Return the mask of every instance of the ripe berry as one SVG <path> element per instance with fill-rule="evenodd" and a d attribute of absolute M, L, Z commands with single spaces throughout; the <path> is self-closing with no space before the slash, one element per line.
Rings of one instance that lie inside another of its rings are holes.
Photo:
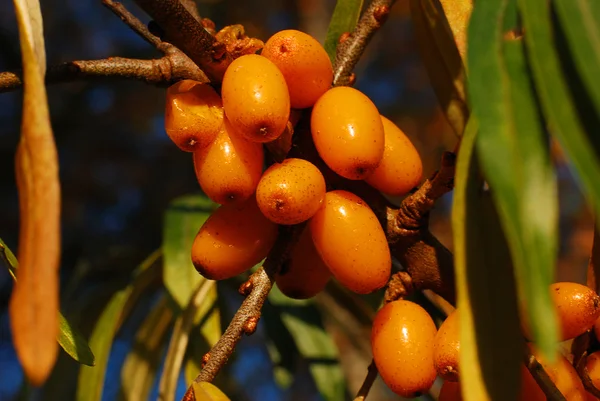
<path fill-rule="evenodd" d="M 349 192 L 341 190 L 327 192 L 323 205 L 311 219 L 309 224 L 315 246 L 323 260 L 337 280 L 349 289 L 357 293 L 364 294 L 372 292 L 383 287 L 388 281 L 391 270 L 391 257 L 385 234 L 376 216 L 364 201 L 357 196 Z"/>
<path fill-rule="evenodd" d="M 328 91 L 316 102 L 311 115 L 311 130 L 314 143 L 320 156 L 331 169 L 343 177 L 355 180 L 365 179 L 374 172 L 381 162 L 384 151 L 384 131 L 382 122 L 377 108 L 369 98 L 358 90 L 348 87 L 336 87 Z"/>
<path fill-rule="evenodd" d="M 266 257 L 277 237 L 278 231 L 278 226 L 266 219 L 257 206 L 255 199 L 251 198 L 242 203 L 233 203 L 221 206 L 206 221 L 199 231 L 193 243 L 192 250 L 192 261 L 197 271 L 208 279 L 219 280 L 233 277 L 249 269 Z"/>
<path fill-rule="evenodd" d="M 374 361 L 383 380 L 392 391 L 403 397 L 415 397 L 428 391 L 437 376 L 433 363 L 433 349 L 432 344 L 436 334 L 435 324 L 427 312 L 420 306 L 409 301 L 400 300 L 388 303 L 379 311 L 374 319 L 371 340 Z"/>
<path fill-rule="evenodd" d="M 223 79 L 221 91 L 225 113 L 235 130 L 248 139 L 257 142 L 269 142 L 280 136 L 286 127 L 290 112 L 290 102 L 288 90 L 284 77 L 275 64 L 266 58 L 255 54 L 248 54 L 240 57 L 233 61 L 226 71 Z"/>
<path fill-rule="evenodd" d="M 565 282 L 551 284 L 550 288 L 551 294 L 556 308 L 558 320 L 560 325 L 561 341 L 571 339 L 585 332 L 593 327 L 595 322 L 600 316 L 600 299 L 596 293 L 588 287 L 577 283 Z"/>
<path fill-rule="evenodd" d="M 310 230 L 307 226 L 303 231 L 297 243 L 292 250 L 290 258 L 281 268 L 282 273 L 276 277 L 276 283 L 281 292 L 291 298 L 300 299 L 306 299 L 314 296 L 323 290 L 332 275 L 319 255 L 314 245 Z"/>
<path fill-rule="evenodd" d="M 279 224 L 290 225 L 301 223 L 312 217 L 317 211 L 321 205 L 325 196 L 326 188 L 325 181 L 319 169 L 305 159 L 289 158 L 268 168 L 261 177 L 256 190 L 257 203 L 264 215 L 272 221 Z"/>
<path fill-rule="evenodd" d="M 236 134 L 231 128 L 226 118 L 224 128 L 219 134 L 214 142 L 206 148 L 195 152 L 193 157 L 196 176 L 202 189 L 209 198 L 220 204 L 243 201 L 247 199 L 253 195 L 260 179 L 263 167 L 264 157 L 264 152 L 261 144 L 249 141 Z"/>
<path fill-rule="evenodd" d="M 313 106 L 317 99 L 330 88 L 333 80 L 333 70 L 331 62 L 325 50 L 317 40 L 305 33 L 295 30 L 284 30 L 275 34 L 266 42 L 261 54 L 273 62 L 281 71 L 286 81 L 290 95 L 291 107 L 300 109 Z"/>
<path fill-rule="evenodd" d="M 600 351 L 596 351 L 587 356 L 586 367 L 588 375 L 591 380 L 592 384 L 598 389 L 600 389 Z"/>
<path fill-rule="evenodd" d="M 447 381 L 458 381 L 459 375 L 460 344 L 459 329 L 459 317 L 458 310 L 456 310 L 448 316 L 437 332 L 434 345 L 434 364 L 438 374 Z"/>
<path fill-rule="evenodd" d="M 385 117 L 381 116 L 385 135 L 385 147 L 382 160 L 380 164 L 371 175 L 364 179 L 368 184 L 386 194 L 394 196 L 401 196 L 409 193 L 412 189 L 418 185 L 422 177 L 422 172 L 423 168 L 421 159 L 416 149 L 408 137 L 395 124 Z"/>
<path fill-rule="evenodd" d="M 461 401 L 463 400 L 461 392 L 461 388 L 460 383 L 452 381 L 445 381 L 442 386 L 439 394 L 438 401 Z"/>
<path fill-rule="evenodd" d="M 165 115 L 165 128 L 169 137 L 181 150 L 191 152 L 208 146 L 215 138 L 222 128 L 224 114 L 221 99 L 210 85 L 191 80 L 182 80 L 167 88 Z"/>

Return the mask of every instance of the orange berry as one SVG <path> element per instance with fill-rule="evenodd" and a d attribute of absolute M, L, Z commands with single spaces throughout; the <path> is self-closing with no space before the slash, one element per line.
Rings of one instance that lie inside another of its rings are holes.
<path fill-rule="evenodd" d="M 582 383 L 575 369 L 563 355 L 559 354 L 556 362 L 552 365 L 548 364 L 536 349 L 530 343 L 529 345 L 533 354 L 543 367 L 552 381 L 554 382 L 557 388 L 564 396 L 567 401 L 586 401 L 586 392 Z M 522 381 L 523 381 L 520 401 L 545 401 L 546 397 L 533 378 L 527 368 L 523 367 Z"/>
<path fill-rule="evenodd" d="M 384 151 L 384 131 L 382 122 L 377 108 L 369 98 L 358 90 L 348 87 L 337 87 L 327 91 L 315 104 L 311 116 L 311 130 L 314 143 L 319 155 L 332 170 L 343 177 L 356 180 L 364 179 L 374 172 L 381 162 Z"/>
<path fill-rule="evenodd" d="M 224 128 L 219 134 L 214 142 L 206 148 L 195 152 L 193 156 L 196 176 L 202 189 L 209 198 L 220 204 L 246 200 L 253 195 L 260 179 L 263 168 L 264 158 L 264 151 L 261 144 L 249 141 L 241 137 L 232 130 L 226 118 Z"/>
<path fill-rule="evenodd" d="M 589 392 L 586 392 L 586 401 L 597 401 L 600 400 Z"/>
<path fill-rule="evenodd" d="M 600 351 L 596 351 L 587 356 L 586 367 L 588 375 L 591 380 L 592 384 L 598 389 L 600 389 Z"/>
<path fill-rule="evenodd" d="M 392 391 L 403 397 L 415 397 L 428 391 L 437 376 L 433 363 L 433 349 L 432 344 L 436 334 L 435 324 L 427 312 L 421 306 L 409 301 L 399 300 L 388 303 L 377 314 L 373 323 L 371 341 L 374 361 L 383 380 Z"/>
<path fill-rule="evenodd" d="M 371 175 L 364 179 L 368 184 L 386 194 L 394 196 L 401 196 L 409 193 L 412 189 L 418 185 L 422 177 L 422 172 L 423 168 L 421 159 L 416 149 L 408 137 L 404 134 L 402 130 L 391 121 L 383 116 L 381 116 L 385 135 L 385 147 L 382 160 L 380 164 Z"/>
<path fill-rule="evenodd" d="M 447 381 L 458 381 L 459 375 L 460 344 L 459 327 L 459 318 L 458 309 L 448 316 L 437 332 L 434 344 L 434 364 L 438 374 Z"/>
<path fill-rule="evenodd" d="M 310 220 L 309 224 L 315 246 L 323 260 L 336 279 L 350 290 L 360 294 L 367 294 L 383 287 L 388 281 L 391 271 L 391 257 L 385 234 L 375 214 L 361 198 L 349 192 L 341 190 L 337 190 L 326 193 L 324 204 Z"/>
<path fill-rule="evenodd" d="M 322 291 L 331 277 L 331 273 L 319 255 L 314 245 L 310 230 L 307 226 L 303 231 L 297 243 L 293 249 L 289 260 L 284 263 L 281 269 L 282 273 L 276 277 L 276 283 L 281 292 L 291 298 L 300 299 L 305 299 L 310 298 Z"/>
<path fill-rule="evenodd" d="M 561 341 L 571 339 L 585 332 L 593 327 L 595 322 L 600 316 L 600 299 L 595 291 L 584 285 L 568 282 L 555 283 L 550 286 L 551 294 L 556 307 L 558 320 L 560 325 Z"/>
<path fill-rule="evenodd" d="M 286 127 L 290 113 L 290 102 L 288 90 L 284 77 L 275 64 L 266 58 L 255 54 L 248 54 L 240 57 L 233 61 L 226 71 L 223 79 L 221 91 L 225 113 L 234 128 L 246 138 L 255 142 L 269 142 L 280 136 Z"/>
<path fill-rule="evenodd" d="M 326 185 L 323 176 L 317 167 L 304 159 L 289 158 L 268 168 L 261 177 L 256 190 L 257 203 L 264 215 L 272 221 L 279 224 L 290 225 L 301 223 L 312 217 L 321 206 L 326 192 Z"/>
<path fill-rule="evenodd" d="M 286 81 L 290 96 L 291 107 L 300 109 L 313 106 L 319 97 L 330 88 L 333 80 L 333 70 L 331 62 L 325 50 L 318 41 L 308 34 L 295 30 L 284 30 L 272 35 L 265 44 L 261 54 L 273 62 L 281 71 Z"/>
<path fill-rule="evenodd" d="M 197 271 L 208 279 L 217 280 L 230 278 L 245 272 L 266 257 L 275 242 L 278 232 L 278 226 L 265 218 L 259 209 L 254 198 L 250 198 L 244 202 L 224 205 L 215 210 L 203 225 L 196 236 L 192 246 L 192 261 Z"/>
<path fill-rule="evenodd" d="M 442 386 L 439 394 L 438 401 L 461 401 L 463 400 L 461 392 L 461 388 L 460 383 L 452 381 L 445 381 Z"/>
<path fill-rule="evenodd" d="M 207 147 L 216 137 L 222 128 L 224 115 L 221 98 L 210 85 L 191 80 L 182 80 L 167 88 L 165 115 L 165 128 L 169 137 L 181 150 L 190 152 Z"/>

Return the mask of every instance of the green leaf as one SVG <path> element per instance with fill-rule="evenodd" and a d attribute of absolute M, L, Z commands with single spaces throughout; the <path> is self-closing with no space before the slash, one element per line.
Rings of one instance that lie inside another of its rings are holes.
<path fill-rule="evenodd" d="M 64 351 L 76 361 L 82 364 L 90 366 L 94 366 L 94 356 L 88 344 L 81 333 L 73 326 L 69 323 L 62 313 L 59 313 L 59 332 L 57 340 Z M 18 268 L 18 261 L 12 252 L 0 238 L 0 254 L 6 265 L 14 281 L 16 281 L 16 272 Z"/>
<path fill-rule="evenodd" d="M 521 41 L 503 41 L 503 21 L 505 17 L 513 19 L 512 15 L 506 15 L 507 2 L 499 0 L 476 3 L 469 30 L 468 66 L 469 74 L 469 88 L 473 110 L 479 122 L 479 131 L 476 147 L 483 171 L 491 189 L 493 197 L 510 250 L 518 284 L 520 300 L 535 341 L 542 352 L 550 358 L 554 353 L 554 345 L 558 340 L 557 322 L 549 289 L 554 277 L 558 238 L 558 211 L 556 183 L 548 152 L 548 144 L 544 134 L 536 97 L 533 88 Z"/>
<path fill-rule="evenodd" d="M 343 372 L 340 365 L 337 346 L 323 327 L 320 315 L 312 300 L 294 300 L 286 297 L 275 286 L 271 291 L 268 298 L 271 305 L 278 309 L 282 323 L 288 330 L 301 356 L 308 362 L 310 372 L 321 395 L 325 400 L 330 401 L 344 399 L 346 386 Z"/>
<path fill-rule="evenodd" d="M 575 99 L 567 84 L 555 40 L 556 34 L 553 30 L 550 5 L 557 3 L 544 0 L 517 0 L 519 7 L 525 32 L 524 38 L 529 62 L 545 117 L 549 121 L 549 131 L 558 138 L 569 157 L 578 174 L 591 206 L 596 215 L 600 215 L 600 162 L 598 158 L 600 151 L 600 145 L 597 133 L 591 131 L 586 133 L 575 104 Z M 588 24 L 582 20 L 572 20 L 568 24 Z M 594 62 L 594 54 L 587 54 L 590 63 Z M 594 82 L 592 86 L 598 83 Z"/>
<path fill-rule="evenodd" d="M 567 38 L 576 67 L 582 79 L 585 83 L 590 96 L 595 106 L 596 115 L 600 116 L 600 85 L 598 85 L 598 77 L 600 77 L 600 3 L 596 0 L 572 0 L 570 1 L 558 1 L 554 3 L 557 14 L 560 19 L 562 29 L 564 30 Z"/>
<path fill-rule="evenodd" d="M 337 0 L 335 9 L 331 18 L 325 40 L 324 47 L 329 56 L 332 63 L 334 63 L 336 56 L 336 51 L 339 41 L 340 36 L 344 33 L 351 33 L 354 29 L 358 21 L 363 4 L 363 0 Z"/>
<path fill-rule="evenodd" d="M 516 291 L 507 245 L 488 191 L 484 191 L 479 164 L 474 151 L 478 126 L 473 115 L 467 126 L 458 155 L 452 215 L 452 226 L 454 237 L 454 252 L 458 298 L 457 305 L 460 312 L 460 334 L 461 350 L 460 355 L 461 377 L 468 377 L 468 380 L 461 380 L 462 392 L 465 401 L 516 400 L 519 386 L 522 342 L 517 310 Z"/>
<path fill-rule="evenodd" d="M 76 361 L 82 364 L 90 366 L 94 366 L 95 362 L 93 353 L 83 336 L 70 324 L 61 313 L 59 316 L 59 332 L 58 341 L 63 350 Z"/>
<path fill-rule="evenodd" d="M 452 22 L 448 21 L 438 0 L 410 0 L 411 16 L 420 54 L 441 107 L 456 135 L 461 136 L 469 117 L 469 111 L 466 100 L 465 81 L 465 67 L 455 40 L 461 42 L 461 50 L 465 48 L 464 38 L 458 38 L 464 35 L 465 27 L 467 23 L 466 15 L 470 6 L 469 1 L 444 1 L 444 7 L 453 13 L 448 15 Z M 450 26 L 458 33 L 455 39 Z"/>
<path fill-rule="evenodd" d="M 152 254 L 136 269 L 132 283 L 112 296 L 99 318 L 90 337 L 89 344 L 95 355 L 96 359 L 95 367 L 81 367 L 79 375 L 76 397 L 76 401 L 101 401 L 106 369 L 113 341 L 122 321 L 131 309 L 130 303 L 137 299 L 136 295 L 143 291 L 161 273 L 160 264 L 154 263 L 159 259 L 161 252 L 157 251 Z"/>
<path fill-rule="evenodd" d="M 176 393 L 178 380 L 194 321 L 201 307 L 208 304 L 208 299 L 211 289 L 216 286 L 216 281 L 206 280 L 194 291 L 187 306 L 179 316 L 175 322 L 168 349 L 165 359 L 164 368 L 159 384 L 159 399 L 163 401 L 174 401 Z"/>
<path fill-rule="evenodd" d="M 166 346 L 167 335 L 173 319 L 173 312 L 168 303 L 167 299 L 163 294 L 159 300 L 142 323 L 136 334 L 133 346 L 126 358 L 121 371 L 121 384 L 120 399 L 130 401 L 147 401 L 154 383 L 157 370 L 162 360 L 163 351 Z"/>
<path fill-rule="evenodd" d="M 192 195 L 179 198 L 171 202 L 166 212 L 163 230 L 163 240 L 164 266 L 163 277 L 165 286 L 170 295 L 181 309 L 187 305 L 191 295 L 203 279 L 201 275 L 196 271 L 191 261 L 191 248 L 196 235 L 202 225 L 218 205 L 202 195 Z"/>

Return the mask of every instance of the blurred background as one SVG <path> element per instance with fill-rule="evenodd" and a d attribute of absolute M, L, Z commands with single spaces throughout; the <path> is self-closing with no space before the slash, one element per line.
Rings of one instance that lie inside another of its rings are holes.
<path fill-rule="evenodd" d="M 164 213 L 170 201 L 180 196 L 199 192 L 190 154 L 179 152 L 164 132 L 165 89 L 134 82 L 113 80 L 78 82 L 48 86 L 48 94 L 53 127 L 59 152 L 62 189 L 63 252 L 61 269 L 61 292 L 62 312 L 88 337 L 109 296 L 127 283 L 134 268 L 161 244 Z M 410 137 L 422 156 L 425 178 L 434 172 L 443 151 L 454 149 L 456 139 L 441 113 L 416 47 L 407 2 L 397 2 L 385 26 L 375 36 L 356 69 L 357 87 L 370 97 L 382 113 L 394 121 Z M 74 60 L 99 59 L 114 56 L 137 58 L 159 58 L 160 54 L 136 35 L 98 1 L 64 0 L 45 0 L 41 3 L 44 20 L 48 65 Z M 230 0 L 198 1 L 200 14 L 215 21 L 218 29 L 231 24 L 243 24 L 248 35 L 264 40 L 277 31 L 290 28 L 301 29 L 323 42 L 335 0 L 260 0 L 249 2 Z M 298 363 L 294 378 L 287 389 L 277 385 L 261 325 L 257 334 L 243 339 L 233 359 L 219 377 L 219 385 L 234 400 L 321 400 L 306 363 Z M 13 281 L 3 266 L 0 270 L 0 400 L 69 400 L 74 398 L 78 365 L 62 353 L 54 377 L 44 389 L 24 391 L 23 376 L 12 347 L 7 309 Z M 561 199 L 561 251 L 557 280 L 583 282 L 592 238 L 593 222 L 559 148 L 555 152 Z M 20 91 L 0 95 L 0 237 L 16 252 L 18 235 L 18 201 L 14 177 L 14 154 L 18 140 L 22 97 Z M 120 389 L 120 370 L 137 332 L 156 296 L 151 294 L 145 297 L 119 332 L 112 351 L 105 383 L 103 400 L 116 400 L 124 397 Z M 325 325 L 332 328 L 333 337 L 338 347 L 347 384 L 347 399 L 359 389 L 371 356 L 325 317 Z M 12 2 L 0 2 L 0 71 L 18 69 L 21 63 L 17 30 Z M 432 230 L 448 248 L 452 246 L 449 214 L 450 194 L 439 202 L 432 216 Z M 223 323 L 228 321 L 242 300 L 232 290 L 222 311 Z M 378 380 L 370 396 L 374 400 L 398 399 Z M 131 1 L 123 1 L 129 10 L 145 22 L 150 19 Z M 186 390 L 182 378 L 179 396 Z M 156 386 L 150 399 L 156 399 Z"/>

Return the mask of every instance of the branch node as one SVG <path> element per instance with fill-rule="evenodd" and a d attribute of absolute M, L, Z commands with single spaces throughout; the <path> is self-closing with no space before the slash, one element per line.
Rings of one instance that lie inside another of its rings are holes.
<path fill-rule="evenodd" d="M 256 331 L 258 323 L 260 316 L 252 316 L 248 318 L 243 327 L 243 331 L 247 336 L 251 335 Z"/>
<path fill-rule="evenodd" d="M 251 292 L 253 288 L 253 276 L 251 276 L 248 280 L 241 284 L 238 290 L 239 293 L 244 296 L 248 296 Z"/>
<path fill-rule="evenodd" d="M 390 11 L 390 7 L 387 5 L 381 5 L 374 9 L 373 16 L 376 22 L 381 25 L 382 24 L 386 21 L 389 15 Z"/>
<path fill-rule="evenodd" d="M 404 298 L 413 292 L 414 288 L 411 276 L 406 272 L 402 271 L 394 274 L 389 281 L 388 286 L 385 292 L 384 299 L 384 303 L 386 304 L 399 299 Z"/>
<path fill-rule="evenodd" d="M 201 367 L 204 368 L 204 367 L 209 361 L 211 356 L 210 352 L 208 352 L 203 355 L 201 363 Z"/>
<path fill-rule="evenodd" d="M 345 32 L 341 34 L 338 40 L 338 43 L 341 44 L 345 42 L 350 36 L 350 32 Z"/>

